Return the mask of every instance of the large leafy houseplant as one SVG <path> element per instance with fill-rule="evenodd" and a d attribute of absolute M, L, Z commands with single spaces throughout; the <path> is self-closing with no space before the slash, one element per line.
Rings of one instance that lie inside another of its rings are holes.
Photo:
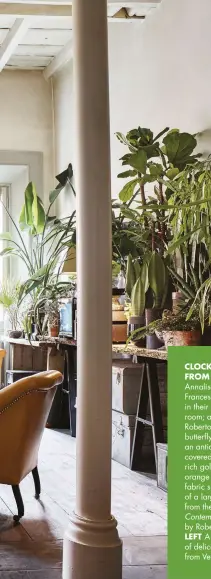
<path fill-rule="evenodd" d="M 130 167 L 117 176 L 128 180 L 119 194 L 120 201 L 122 202 L 121 212 L 128 220 L 134 219 L 142 225 L 142 237 L 143 241 L 148 242 L 148 246 L 152 252 L 158 249 L 160 253 L 164 253 L 164 247 L 169 240 L 166 224 L 166 220 L 165 205 L 172 192 L 168 186 L 168 182 L 172 182 L 185 167 L 196 163 L 200 155 L 192 154 L 197 144 L 196 136 L 188 133 L 182 133 L 177 128 L 170 131 L 167 127 L 154 137 L 153 132 L 149 129 L 138 127 L 139 128 L 129 131 L 125 137 L 122 133 L 117 133 L 117 137 L 123 145 L 127 146 L 128 151 L 121 159 L 123 166 Z M 138 203 L 136 213 L 132 212 L 131 206 L 134 202 Z M 146 196 L 146 185 L 153 188 L 153 197 L 150 190 Z M 153 205 L 153 211 L 147 212 L 148 205 Z"/>
<path fill-rule="evenodd" d="M 211 277 L 211 228 L 210 224 L 211 216 L 211 159 L 209 158 L 204 161 L 197 162 L 193 167 L 188 167 L 178 175 L 178 177 L 173 183 L 169 183 L 168 186 L 171 190 L 171 197 L 169 201 L 168 214 L 168 219 L 172 232 L 172 240 L 168 246 L 167 251 L 171 258 L 172 265 L 169 270 L 176 286 L 177 290 L 181 292 L 187 302 L 191 305 L 196 296 L 200 295 L 199 289 Z"/>
<path fill-rule="evenodd" d="M 1 253 L 1 256 L 17 256 L 23 261 L 27 268 L 28 274 L 28 279 L 21 285 L 19 295 L 19 303 L 27 296 L 30 296 L 32 304 L 30 310 L 30 316 L 33 310 L 36 314 L 36 322 L 40 328 L 39 309 L 37 305 L 38 303 L 41 307 L 46 299 L 50 300 L 53 291 L 52 301 L 64 294 L 73 286 L 68 282 L 64 282 L 60 280 L 60 274 L 66 255 L 68 248 L 75 245 L 75 211 L 69 216 L 61 220 L 51 215 L 51 210 L 53 205 L 64 185 L 58 185 L 60 186 L 49 194 L 49 205 L 46 211 L 33 183 L 29 183 L 25 192 L 25 200 L 24 205 L 21 211 L 18 227 L 13 219 L 6 206 L 4 207 L 16 231 L 16 239 L 8 232 L 1 234 L 1 239 L 8 243 Z M 23 233 L 27 231 L 31 240 L 31 249 L 29 250 L 26 244 Z"/>

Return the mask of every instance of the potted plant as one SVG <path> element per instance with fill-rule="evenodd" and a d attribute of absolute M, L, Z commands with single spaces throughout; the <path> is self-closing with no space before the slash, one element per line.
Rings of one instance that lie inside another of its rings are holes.
<path fill-rule="evenodd" d="M 19 338 L 22 336 L 21 319 L 21 313 L 19 303 L 19 298 L 20 284 L 13 281 L 7 281 L 0 284 L 0 305 L 3 306 L 5 312 L 4 321 L 6 327 L 8 325 L 7 331 L 11 338 Z"/>
<path fill-rule="evenodd" d="M 172 230 L 172 240 L 169 242 L 167 251 L 172 260 L 169 269 L 175 288 L 177 294 L 173 296 L 174 302 L 174 307 L 180 306 L 185 301 L 191 305 L 200 287 L 211 275 L 210 253 L 211 217 L 211 198 L 210 194 L 211 182 L 211 159 L 209 156 L 207 159 L 188 166 L 182 171 L 173 182 L 166 182 L 167 188 L 171 191 L 170 196 L 170 201 L 168 205 L 168 218 L 169 224 Z"/>
<path fill-rule="evenodd" d="M 59 333 L 59 305 L 57 299 L 56 301 L 52 301 L 48 300 L 45 305 L 45 311 L 47 319 L 48 327 L 48 334 L 52 337 L 58 337 Z"/>
<path fill-rule="evenodd" d="M 147 326 L 140 329 L 136 333 L 136 337 L 139 338 L 152 335 L 156 333 L 159 339 L 162 338 L 166 348 L 169 346 L 190 346 L 201 345 L 202 334 L 200 324 L 199 316 L 197 311 L 194 312 L 191 320 L 187 320 L 188 309 L 186 307 L 176 315 L 168 309 L 163 311 L 161 319 L 152 322 Z"/>
<path fill-rule="evenodd" d="M 162 316 L 162 320 L 155 330 L 157 332 L 161 332 L 166 348 L 169 346 L 192 346 L 201 345 L 202 335 L 198 313 L 195 311 L 193 315 L 191 320 L 187 321 L 187 309 L 182 310 L 176 315 L 171 311 L 165 310 Z"/>
<path fill-rule="evenodd" d="M 16 231 L 16 235 L 17 241 L 13 239 L 12 235 L 8 232 L 1 234 L 0 238 L 8 244 L 2 251 L 0 257 L 15 256 L 22 260 L 27 267 L 28 273 L 27 280 L 19 287 L 19 305 L 28 297 L 30 298 L 32 305 L 30 312 L 31 319 L 36 329 L 37 334 L 42 334 L 43 314 L 43 304 L 48 297 L 54 287 L 54 299 L 65 291 L 71 289 L 72 285 L 72 281 L 61 281 L 60 275 L 66 256 L 67 251 L 69 247 L 75 246 L 75 234 L 76 230 L 75 221 L 75 212 L 66 218 L 60 220 L 53 216 L 50 216 L 53 204 L 63 188 L 62 184 L 49 194 L 49 205 L 46 211 L 33 183 L 29 183 L 25 191 L 25 201 L 19 219 L 19 227 L 17 226 L 7 208 L 3 203 L 4 208 Z M 28 232 L 30 239 L 31 250 L 29 250 L 25 241 L 25 237 L 22 233 L 22 231 Z M 29 336 L 34 332 L 31 329 Z M 68 183 L 71 175 L 71 172 L 68 178 Z"/>
<path fill-rule="evenodd" d="M 197 292 L 194 300 L 189 309 L 187 316 L 187 321 L 192 321 L 196 308 L 198 310 L 202 334 L 202 345 L 210 345 L 211 341 L 211 280 L 211 276 L 200 286 Z"/>
<path fill-rule="evenodd" d="M 144 262 L 141 266 L 137 260 L 133 260 L 131 255 L 128 256 L 126 278 L 126 293 L 129 299 L 128 314 L 128 321 L 129 333 L 132 332 L 146 324 L 147 325 L 153 321 L 161 317 L 162 310 L 165 304 L 168 291 L 168 272 L 164 261 L 157 252 L 153 252 L 150 257 L 149 262 Z M 154 349 L 161 346 L 161 342 L 155 334 L 147 337 L 147 348 Z"/>
<path fill-rule="evenodd" d="M 131 254 L 130 256 L 129 254 L 127 262 L 126 283 L 126 293 L 130 301 L 126 308 L 128 320 L 128 336 L 137 329 L 143 326 L 145 317 L 145 297 L 146 289 L 145 282 L 141 274 L 141 269 L 138 261 L 133 262 Z M 145 340 L 139 341 L 139 345 L 144 346 L 145 344 Z"/>

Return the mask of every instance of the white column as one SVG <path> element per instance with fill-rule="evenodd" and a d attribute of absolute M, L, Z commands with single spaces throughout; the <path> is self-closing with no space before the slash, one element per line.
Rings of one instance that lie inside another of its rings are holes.
<path fill-rule="evenodd" d="M 111 316 L 111 226 L 109 112 L 107 34 L 107 0 L 74 0 L 73 8 L 75 105 L 77 152 L 77 164 L 75 172 L 77 197 L 77 266 L 78 288 L 78 332 L 77 391 L 77 486 L 76 509 L 64 538 L 63 579 L 122 579 L 122 548 L 116 527 L 117 523 L 111 514 L 111 370 L 112 363 Z"/>

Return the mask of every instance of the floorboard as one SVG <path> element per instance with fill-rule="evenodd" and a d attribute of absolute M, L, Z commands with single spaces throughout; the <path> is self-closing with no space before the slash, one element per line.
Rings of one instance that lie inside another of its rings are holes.
<path fill-rule="evenodd" d="M 64 532 L 68 525 L 70 514 L 74 508 L 76 491 L 75 468 L 75 440 L 70 437 L 68 433 L 46 430 L 42 442 L 39 459 L 39 467 L 42 489 L 41 500 L 36 501 L 34 497 L 34 489 L 32 477 L 28 477 L 20 484 L 25 506 L 25 515 L 20 525 L 14 527 L 13 516 L 16 512 L 16 506 L 11 488 L 0 484 L 0 579 L 62 579 L 62 541 Z M 118 529 L 123 542 L 123 579 L 166 579 L 166 557 L 167 509 L 167 498 L 164 492 L 157 488 L 156 481 L 141 474 L 132 472 L 117 463 L 112 462 L 112 512 L 118 520 Z"/>

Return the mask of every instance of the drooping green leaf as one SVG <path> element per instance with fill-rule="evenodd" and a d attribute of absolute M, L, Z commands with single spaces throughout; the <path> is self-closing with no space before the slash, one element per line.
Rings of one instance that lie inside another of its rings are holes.
<path fill-rule="evenodd" d="M 46 265 L 40 268 L 31 276 L 30 280 L 39 280 L 45 276 L 48 266 L 48 264 L 46 264 Z"/>
<path fill-rule="evenodd" d="M 181 165 L 187 166 L 187 159 L 189 159 L 197 144 L 196 138 L 192 135 L 188 133 L 180 133 L 178 129 L 173 129 L 164 137 L 163 141 L 165 148 L 165 153 L 167 156 L 170 163 L 177 167 L 181 169 Z M 194 162 L 194 159 L 191 160 Z"/>
<path fill-rule="evenodd" d="M 147 160 L 148 159 L 156 157 L 159 157 L 160 155 L 160 149 L 159 144 L 160 143 L 156 142 L 150 145 L 145 146 L 143 150 L 144 150 L 147 156 Z"/>
<path fill-rule="evenodd" d="M 119 194 L 119 199 L 124 203 L 125 203 L 131 199 L 134 193 L 135 188 L 139 181 L 138 179 L 135 179 L 131 181 L 127 182 Z"/>
<path fill-rule="evenodd" d="M 136 260 L 134 263 L 135 274 L 136 276 L 136 280 L 140 277 L 141 269 L 139 262 Z"/>
<path fill-rule="evenodd" d="M 142 174 L 144 174 L 146 173 L 147 161 L 147 157 L 146 153 L 143 149 L 141 150 L 140 150 L 136 153 L 130 156 L 130 159 L 128 160 L 128 164 L 135 168 L 136 170 Z"/>
<path fill-rule="evenodd" d="M 56 177 L 56 178 L 59 183 L 59 184 L 56 189 L 60 189 L 61 185 L 63 188 L 67 183 L 69 179 L 69 181 L 72 179 L 73 175 L 73 168 L 71 163 L 69 163 L 67 169 L 63 171 L 59 174 Z"/>
<path fill-rule="evenodd" d="M 140 276 L 144 287 L 145 293 L 146 293 L 149 287 L 149 283 L 148 268 L 148 263 L 146 262 L 142 265 L 141 269 L 141 273 Z"/>
<path fill-rule="evenodd" d="M 30 182 L 27 186 L 24 194 L 25 198 L 25 222 L 26 226 L 32 226 L 33 224 L 33 217 L 32 208 L 34 196 L 34 186 L 32 182 Z M 23 210 L 22 210 L 21 215 L 22 217 L 22 214 Z"/>
<path fill-rule="evenodd" d="M 144 285 L 140 277 L 139 277 L 134 286 L 132 290 L 131 297 L 131 310 L 132 316 L 140 316 L 143 314 L 145 307 L 145 294 Z"/>
<path fill-rule="evenodd" d="M 149 263 L 148 270 L 149 285 L 154 293 L 155 299 L 155 307 L 159 307 L 162 302 L 164 290 L 165 290 L 166 276 L 165 266 L 163 260 L 158 253 L 154 252 L 153 253 Z"/>
<path fill-rule="evenodd" d="M 120 173 L 116 176 L 119 178 L 126 178 L 135 176 L 137 173 L 137 171 L 135 170 L 128 170 L 126 171 L 125 171 L 121 173 Z"/>
<path fill-rule="evenodd" d="M 34 185 L 32 185 L 33 198 L 32 209 L 32 224 L 38 234 L 43 232 L 43 227 L 44 229 L 46 215 L 44 210 L 42 201 L 41 200 L 38 196 Z"/>
<path fill-rule="evenodd" d="M 21 212 L 19 218 L 19 226 L 22 232 L 23 231 L 26 229 L 28 229 L 28 224 L 27 226 L 26 222 L 25 205 L 26 204 L 24 204 L 21 210 Z"/>
<path fill-rule="evenodd" d="M 6 233 L 1 233 L 0 235 L 0 239 L 6 241 L 13 241 L 12 236 L 10 232 L 4 232 Z"/>
<path fill-rule="evenodd" d="M 0 253 L 0 255 L 1 257 L 6 256 L 15 252 L 15 251 L 14 247 L 7 247 L 3 249 Z"/>
<path fill-rule="evenodd" d="M 61 192 L 64 188 L 62 185 L 61 187 L 59 187 L 51 191 L 49 195 L 49 200 L 50 204 L 53 204 Z"/>
<path fill-rule="evenodd" d="M 179 173 L 179 169 L 177 168 L 170 168 L 172 169 L 168 169 L 166 172 L 166 176 L 169 178 L 167 179 L 173 180 Z"/>

